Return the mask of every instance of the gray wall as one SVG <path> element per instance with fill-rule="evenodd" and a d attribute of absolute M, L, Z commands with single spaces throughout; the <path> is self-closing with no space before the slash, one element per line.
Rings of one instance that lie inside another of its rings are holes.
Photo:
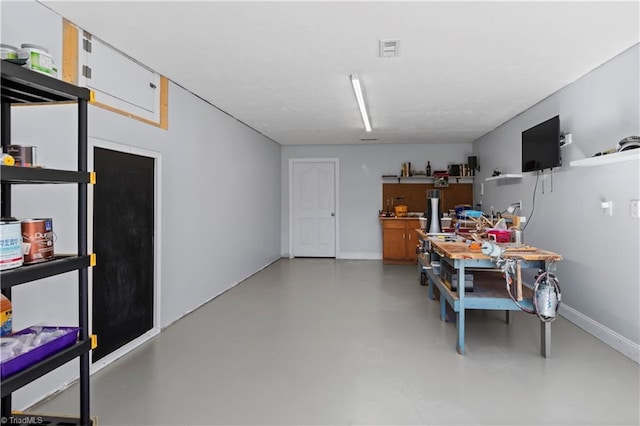
<path fill-rule="evenodd" d="M 169 131 L 163 130 L 93 106 L 89 107 L 89 138 L 154 152 L 160 156 L 161 240 L 160 261 L 161 327 L 166 326 L 280 257 L 280 146 L 248 128 L 174 84 L 169 85 Z M 40 164 L 55 168 L 76 168 L 76 106 L 13 107 L 13 143 L 38 146 Z M 65 274 L 60 276 L 16 287 L 13 294 L 15 330 L 36 324 L 72 325 L 77 323 L 77 288 L 75 275 Z M 56 252 L 73 252 L 76 248 L 76 190 L 71 185 L 17 187 L 13 214 L 19 217 L 53 217 L 57 235 Z M 2 42 L 17 45 L 28 42 L 49 46 L 57 64 L 61 64 L 62 18 L 36 2 L 2 3 Z M 40 399 L 77 375 L 77 363 L 70 363 L 14 394 L 15 408 L 23 408 Z M 24 16 L 30 16 L 29 25 L 24 25 Z"/>
<path fill-rule="evenodd" d="M 90 137 L 152 151 L 161 156 L 161 293 L 162 327 L 167 325 L 288 252 L 288 158 L 331 157 L 340 158 L 340 258 L 380 258 L 382 243 L 376 212 L 381 207 L 381 174 L 396 173 L 404 160 L 417 164 L 432 159 L 432 168 L 444 168 L 449 160 L 461 162 L 472 152 L 471 144 L 437 145 L 278 146 L 173 84 L 169 85 L 169 131 L 164 131 L 95 107 L 89 108 Z M 472 144 L 480 160 L 482 179 L 498 166 L 506 172 L 519 170 L 521 131 L 559 112 L 565 131 L 573 133 L 575 143 L 563 150 L 565 165 L 553 173 L 553 193 L 546 173 L 544 195 L 538 187 L 535 214 L 524 235 L 527 242 L 561 253 L 566 259 L 557 265 L 565 304 L 561 312 L 610 343 L 622 342 L 621 351 L 639 346 L 639 221 L 629 217 L 629 200 L 639 198 L 638 162 L 588 169 L 569 168 L 568 162 L 610 147 L 625 135 L 640 134 L 638 103 L 638 46 L 574 83 Z M 41 163 L 52 168 L 75 168 L 75 114 L 73 106 L 20 107 L 14 114 L 14 142 L 38 145 Z M 61 276 L 14 289 L 14 312 L 16 329 L 38 323 L 75 324 L 77 287 Z M 17 45 L 24 41 L 49 46 L 59 67 L 61 63 L 61 18 L 36 2 L 2 2 L 2 42 Z M 75 210 L 75 190 L 62 185 L 44 188 L 23 187 L 16 191 L 15 215 L 21 217 L 52 216 L 57 234 L 56 251 L 75 251 L 75 221 L 68 213 Z M 528 173 L 521 181 L 507 185 L 486 182 L 481 197 L 477 178 L 475 200 L 501 208 L 522 198 L 529 216 L 535 176 Z M 15 408 L 27 406 L 75 377 L 76 364 L 57 370 L 15 394 Z M 605 217 L 599 207 L 602 196 L 615 200 L 614 217 Z M 24 25 L 24 16 L 29 16 L 30 25 Z"/>
<path fill-rule="evenodd" d="M 339 229 L 339 251 L 336 257 L 354 259 L 382 259 L 382 233 L 377 215 L 382 203 L 382 174 L 399 174 L 402 162 L 412 162 L 412 168 L 424 170 L 429 160 L 433 170 L 445 169 L 449 163 L 463 163 L 471 152 L 471 144 L 366 144 L 360 145 L 303 146 L 282 146 L 282 241 L 281 251 L 283 256 L 289 256 L 289 158 L 339 158 L 339 209 L 338 213 Z M 387 183 L 395 181 L 385 180 Z"/>
<path fill-rule="evenodd" d="M 538 184 L 535 202 L 535 212 L 524 233 L 525 242 L 559 253 L 565 258 L 557 264 L 563 300 L 560 313 L 637 361 L 640 338 L 640 275 L 639 271 L 640 247 L 640 220 L 630 217 L 630 200 L 640 198 L 640 175 L 637 161 L 587 168 L 569 166 L 570 161 L 589 157 L 597 152 L 613 148 L 620 139 L 630 135 L 640 135 L 640 68 L 640 47 L 636 45 L 473 143 L 474 154 L 478 156 L 481 169 L 480 178 L 489 177 L 494 168 L 500 168 L 505 172 L 519 172 L 521 157 L 521 132 L 555 115 L 560 114 L 562 132 L 573 134 L 573 144 L 562 148 L 562 166 L 551 173 L 545 171 Z M 514 201 L 523 200 L 525 216 L 531 216 L 536 173 L 524 173 L 523 179 L 504 184 L 484 181 L 484 195 L 480 194 L 480 179 L 475 184 L 475 198 L 482 201 L 486 211 L 491 205 L 502 210 Z M 613 216 L 606 216 L 599 204 L 606 199 L 614 200 Z"/>

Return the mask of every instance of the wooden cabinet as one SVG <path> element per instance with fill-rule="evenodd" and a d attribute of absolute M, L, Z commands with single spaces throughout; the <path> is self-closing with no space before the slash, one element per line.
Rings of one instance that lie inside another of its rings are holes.
<path fill-rule="evenodd" d="M 458 183 L 452 178 L 454 182 L 450 182 L 450 186 L 443 188 L 435 188 L 433 183 L 383 183 L 381 204 L 379 208 L 383 210 L 387 209 L 387 202 L 391 200 L 396 203 L 400 200 L 402 204 L 407 205 L 409 212 L 425 212 L 427 208 L 427 191 L 434 189 L 440 190 L 441 206 L 444 213 L 454 209 L 456 205 L 463 204 L 473 205 L 473 183 L 462 182 Z"/>
<path fill-rule="evenodd" d="M 416 248 L 419 243 L 419 239 L 415 230 L 420 227 L 419 219 L 409 218 L 381 218 L 383 234 L 383 263 L 415 263 L 417 258 L 416 252 Z"/>

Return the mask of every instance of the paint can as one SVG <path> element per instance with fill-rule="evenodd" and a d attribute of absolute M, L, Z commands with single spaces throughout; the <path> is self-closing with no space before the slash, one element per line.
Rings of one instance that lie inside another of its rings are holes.
<path fill-rule="evenodd" d="M 18 49 L 15 47 L 11 45 L 5 44 L 0 44 L 0 59 L 14 59 L 12 60 L 18 59 Z"/>
<path fill-rule="evenodd" d="M 10 145 L 7 148 L 7 153 L 14 158 L 16 166 L 29 167 L 33 167 L 37 165 L 36 158 L 36 147 L 32 146 Z"/>
<path fill-rule="evenodd" d="M 49 75 L 53 75 L 53 59 L 46 48 L 33 44 L 29 44 L 23 43 L 18 53 L 18 59 L 26 59 L 26 67 L 34 71 Z"/>
<path fill-rule="evenodd" d="M 24 258 L 24 264 L 32 264 L 46 261 L 54 258 L 54 235 L 51 218 L 39 218 L 37 219 L 31 219 L 23 220 L 21 224 L 22 234 L 22 243 Z"/>
<path fill-rule="evenodd" d="M 13 218 L 2 218 L 0 221 L 0 270 L 5 270 L 15 268 L 23 265 L 22 239 L 21 230 L 21 222 Z"/>

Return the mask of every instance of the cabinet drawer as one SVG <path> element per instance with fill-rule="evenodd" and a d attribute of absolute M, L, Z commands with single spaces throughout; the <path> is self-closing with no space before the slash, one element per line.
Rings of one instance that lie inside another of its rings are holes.
<path fill-rule="evenodd" d="M 420 227 L 420 221 L 418 220 L 408 220 L 404 221 L 406 222 L 407 229 L 412 230 L 419 229 Z"/>
<path fill-rule="evenodd" d="M 387 220 L 383 220 L 383 227 L 387 229 L 405 229 L 406 224 L 406 220 L 398 219 L 385 219 Z"/>

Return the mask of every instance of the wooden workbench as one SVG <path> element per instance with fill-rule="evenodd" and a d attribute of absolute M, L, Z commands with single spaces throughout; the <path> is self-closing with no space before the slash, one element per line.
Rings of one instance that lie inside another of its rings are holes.
<path fill-rule="evenodd" d="M 474 251 L 470 250 L 468 244 L 464 242 L 451 242 L 439 241 L 436 239 L 432 239 L 432 244 L 442 257 L 444 256 L 450 259 L 490 259 L 490 257 L 485 255 L 480 251 Z M 521 258 L 525 260 L 534 261 L 544 260 L 545 261 L 559 261 L 563 257 L 555 253 L 530 246 L 523 245 L 522 248 L 517 247 L 509 248 L 509 245 L 504 245 L 507 247 L 503 255 L 504 258 Z M 420 230 L 422 238 L 427 236 Z"/>
<path fill-rule="evenodd" d="M 507 293 L 505 279 L 501 272 L 496 270 L 496 265 L 490 257 L 477 250 L 471 250 L 465 241 L 446 241 L 428 235 L 418 229 L 418 235 L 427 241 L 431 252 L 418 255 L 418 261 L 421 272 L 428 280 L 430 300 L 434 300 L 434 287 L 439 290 L 440 295 L 441 321 L 446 319 L 446 302 L 450 305 L 456 314 L 457 335 L 457 351 L 464 355 L 465 310 L 470 309 L 495 310 L 503 310 L 507 312 L 507 323 L 510 319 L 509 312 L 521 310 L 518 304 L 528 309 L 533 309 L 533 295 L 531 289 L 525 288 L 522 300 L 516 303 Z M 561 255 L 531 246 L 500 244 L 505 250 L 502 257 L 519 259 L 522 267 L 548 270 L 553 262 L 563 260 Z M 431 267 L 432 257 L 438 258 L 441 263 L 445 262 L 455 269 L 459 280 L 457 291 L 452 291 L 449 286 Z M 544 357 L 550 356 L 550 341 L 551 333 L 550 322 L 541 321 L 541 352 Z M 468 268 L 474 269 L 473 292 L 465 291 L 464 274 Z"/>

